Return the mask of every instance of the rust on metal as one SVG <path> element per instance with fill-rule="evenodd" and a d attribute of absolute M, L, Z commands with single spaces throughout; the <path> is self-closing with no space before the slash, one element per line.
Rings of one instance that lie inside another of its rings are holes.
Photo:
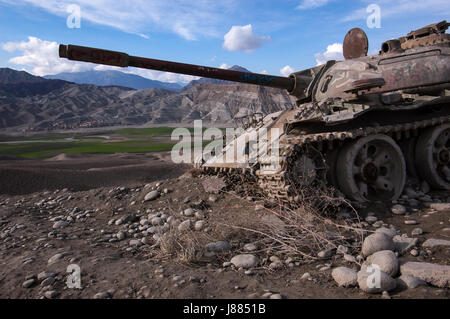
<path fill-rule="evenodd" d="M 354 28 L 348 32 L 344 40 L 343 48 L 343 52 L 345 59 L 353 59 L 362 57 L 367 56 L 368 50 L 368 39 L 366 33 L 362 29 L 358 28 Z"/>
<path fill-rule="evenodd" d="M 188 64 L 131 56 L 121 52 L 112 51 L 73 45 L 60 45 L 59 51 L 60 57 L 72 60 L 123 67 L 135 67 L 189 75 L 223 80 L 271 87 L 283 89 L 290 91 L 294 88 L 295 80 L 292 78 L 263 74 L 245 72 Z"/>

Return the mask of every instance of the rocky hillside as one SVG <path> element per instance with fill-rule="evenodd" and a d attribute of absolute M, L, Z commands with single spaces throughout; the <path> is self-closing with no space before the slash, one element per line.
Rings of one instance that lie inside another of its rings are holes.
<path fill-rule="evenodd" d="M 292 107 L 294 102 L 287 93 L 281 90 L 241 84 L 197 84 L 181 92 L 176 92 L 160 89 L 135 90 L 119 86 L 102 87 L 94 85 L 82 85 L 59 80 L 49 80 L 9 69 L 0 73 L 0 129 L 12 128 L 30 131 L 118 125 L 139 125 L 149 123 L 190 123 L 197 118 L 208 122 L 224 124 L 233 124 L 233 117 L 239 112 L 262 112 L 266 114 Z"/>

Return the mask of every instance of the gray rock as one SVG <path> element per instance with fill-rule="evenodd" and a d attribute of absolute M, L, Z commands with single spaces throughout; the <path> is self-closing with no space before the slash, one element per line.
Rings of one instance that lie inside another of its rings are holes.
<path fill-rule="evenodd" d="M 154 217 L 153 219 L 152 217 L 151 224 L 154 226 L 159 226 L 164 224 L 163 218 L 162 220 L 160 217 Z"/>
<path fill-rule="evenodd" d="M 33 279 L 29 279 L 25 281 L 22 285 L 23 288 L 30 288 L 36 283 L 36 279 L 32 278 Z"/>
<path fill-rule="evenodd" d="M 418 224 L 418 222 L 414 220 L 406 220 L 404 221 L 405 225 L 414 225 Z"/>
<path fill-rule="evenodd" d="M 307 272 L 308 273 L 304 273 L 301 277 L 300 279 L 303 280 L 311 280 L 312 278 L 311 274 Z"/>
<path fill-rule="evenodd" d="M 392 238 L 397 235 L 397 231 L 393 229 L 390 229 L 385 227 L 381 227 L 376 230 L 375 233 L 382 233 Z"/>
<path fill-rule="evenodd" d="M 401 254 L 403 254 L 410 250 L 412 248 L 417 245 L 418 239 L 419 238 L 409 238 L 404 236 L 400 236 L 396 235 L 393 239 L 395 250 Z"/>
<path fill-rule="evenodd" d="M 432 203 L 434 204 L 430 204 L 430 208 L 431 208 L 438 211 L 450 211 L 450 203 Z"/>
<path fill-rule="evenodd" d="M 406 212 L 406 207 L 402 205 L 398 204 L 396 205 L 395 205 L 391 208 L 391 212 L 396 215 L 404 215 Z"/>
<path fill-rule="evenodd" d="M 369 216 L 365 218 L 365 221 L 370 224 L 376 223 L 375 222 L 379 219 L 375 216 Z"/>
<path fill-rule="evenodd" d="M 375 233 L 373 234 L 368 236 L 364 241 L 362 247 L 362 254 L 365 256 L 369 256 L 378 251 L 389 250 L 394 250 L 394 244 L 392 238 L 382 233 Z"/>
<path fill-rule="evenodd" d="M 54 285 L 52 284 L 56 281 L 54 277 L 49 277 L 45 279 L 41 282 L 41 286 L 46 287 L 44 286 L 49 286 Z"/>
<path fill-rule="evenodd" d="M 423 229 L 421 228 L 416 228 L 412 230 L 411 235 L 414 236 L 418 236 L 422 234 L 423 234 Z"/>
<path fill-rule="evenodd" d="M 126 233 L 122 231 L 120 231 L 120 232 L 116 234 L 117 239 L 120 240 L 124 240 L 126 237 Z"/>
<path fill-rule="evenodd" d="M 249 243 L 243 246 L 244 250 L 248 251 L 252 252 L 250 251 L 255 251 L 257 250 L 257 246 L 256 245 L 252 243 Z"/>
<path fill-rule="evenodd" d="M 349 287 L 356 286 L 357 284 L 357 272 L 352 269 L 344 267 L 339 267 L 334 269 L 333 268 L 332 275 L 333 279 L 337 282 L 339 286 L 344 287 Z"/>
<path fill-rule="evenodd" d="M 44 297 L 48 299 L 52 299 L 56 298 L 59 294 L 58 292 L 53 290 L 49 290 L 44 293 Z"/>
<path fill-rule="evenodd" d="M 283 299 L 282 295 L 280 294 L 273 294 L 269 296 L 269 299 Z"/>
<path fill-rule="evenodd" d="M 61 260 L 64 256 L 64 254 L 60 253 L 58 253 L 51 257 L 48 261 L 48 265 L 52 265 L 56 263 Z"/>
<path fill-rule="evenodd" d="M 349 262 L 353 263 L 357 263 L 357 261 L 355 257 L 349 254 L 344 254 L 344 256 L 343 256 L 346 261 Z"/>
<path fill-rule="evenodd" d="M 235 266 L 239 268 L 241 267 L 247 269 L 245 268 L 250 268 L 258 266 L 260 262 L 258 257 L 252 254 L 242 254 L 233 257 L 230 262 L 234 264 Z"/>
<path fill-rule="evenodd" d="M 374 294 L 381 293 L 384 291 L 391 291 L 395 289 L 397 284 L 395 279 L 390 276 L 382 271 L 379 272 L 379 277 L 378 279 L 375 272 L 369 272 L 367 268 L 358 272 L 357 277 L 358 284 L 361 290 L 367 293 Z"/>
<path fill-rule="evenodd" d="M 328 259 L 332 257 L 334 252 L 334 249 L 329 249 L 321 251 L 320 251 L 317 256 L 322 259 Z"/>
<path fill-rule="evenodd" d="M 217 241 L 219 242 L 214 242 L 210 243 L 205 246 L 206 250 L 213 252 L 220 252 L 227 251 L 231 249 L 231 245 L 227 242 L 223 241 Z"/>
<path fill-rule="evenodd" d="M 444 265 L 435 264 L 419 262 L 406 262 L 400 266 L 400 271 L 402 275 L 410 275 L 425 281 L 430 284 L 442 288 L 450 288 L 450 266 Z"/>
<path fill-rule="evenodd" d="M 93 297 L 93 299 L 109 299 L 111 298 L 111 294 L 108 292 L 102 292 L 95 294 Z"/>
<path fill-rule="evenodd" d="M 440 246 L 445 247 L 450 247 L 450 241 L 441 239 L 436 239 L 432 238 L 427 240 L 422 244 L 422 247 L 428 248 L 432 248 Z"/>
<path fill-rule="evenodd" d="M 204 227 L 205 223 L 204 221 L 196 221 L 194 225 L 194 229 L 197 231 L 201 231 Z"/>
<path fill-rule="evenodd" d="M 46 279 L 51 277 L 55 277 L 56 275 L 55 273 L 51 272 L 44 271 L 44 272 L 39 273 L 37 277 L 38 281 L 41 282 Z"/>
<path fill-rule="evenodd" d="M 399 266 L 398 260 L 394 252 L 393 252 L 389 250 L 383 250 L 385 251 L 380 251 L 373 254 L 367 258 L 367 263 L 376 265 L 384 272 L 391 276 L 396 276 L 398 272 Z"/>
<path fill-rule="evenodd" d="M 192 226 L 192 224 L 190 220 L 187 220 L 183 222 L 178 225 L 178 229 L 180 232 L 184 232 L 190 230 Z"/>
<path fill-rule="evenodd" d="M 194 215 L 195 211 L 191 208 L 187 208 L 189 209 L 184 210 L 184 216 L 189 217 L 195 216 Z"/>
<path fill-rule="evenodd" d="M 145 195 L 144 200 L 145 201 L 152 201 L 156 199 L 160 196 L 160 192 L 156 190 L 154 191 L 152 191 Z"/>
<path fill-rule="evenodd" d="M 133 239 L 129 241 L 129 245 L 133 247 L 139 247 L 143 245 L 143 243 L 139 240 Z"/>
<path fill-rule="evenodd" d="M 426 282 L 418 278 L 414 277 L 410 275 L 401 275 L 397 280 L 398 286 L 404 289 L 412 289 L 416 288 L 420 286 L 426 286 L 427 284 Z"/>
<path fill-rule="evenodd" d="M 64 221 L 58 221 L 53 224 L 53 229 L 59 229 L 67 227 L 69 224 L 68 222 Z"/>

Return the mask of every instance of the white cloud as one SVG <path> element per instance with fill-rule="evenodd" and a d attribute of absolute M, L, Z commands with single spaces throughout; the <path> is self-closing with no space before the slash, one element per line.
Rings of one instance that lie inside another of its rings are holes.
<path fill-rule="evenodd" d="M 296 10 L 297 9 L 303 10 L 304 9 L 312 9 L 320 7 L 326 5 L 331 0 L 303 0 L 301 4 L 297 6 Z"/>
<path fill-rule="evenodd" d="M 285 67 L 280 70 L 280 74 L 286 77 L 287 77 L 295 71 L 293 68 L 288 65 L 285 66 Z"/>
<path fill-rule="evenodd" d="M 339 61 L 340 60 L 344 60 L 343 51 L 343 45 L 340 43 L 335 43 L 328 46 L 326 51 L 323 53 L 319 53 L 315 54 L 315 58 L 317 63 L 317 65 L 321 65 L 326 63 L 326 62 L 331 60 L 335 60 Z"/>
<path fill-rule="evenodd" d="M 260 48 L 265 41 L 270 41 L 270 36 L 258 36 L 253 33 L 252 25 L 250 24 L 245 26 L 233 26 L 227 34 L 225 34 L 224 39 L 223 48 L 228 51 L 243 51 L 247 53 L 251 53 L 256 49 Z"/>
<path fill-rule="evenodd" d="M 229 69 L 229 66 L 225 63 L 222 64 L 218 67 L 221 69 Z"/>
<path fill-rule="evenodd" d="M 264 70 L 260 71 L 260 74 L 268 74 L 268 71 L 267 70 Z"/>
<path fill-rule="evenodd" d="M 148 33 L 156 31 L 170 31 L 188 40 L 194 40 L 204 36 L 220 37 L 220 33 L 217 29 L 221 22 L 226 18 L 223 13 L 235 5 L 235 0 L 224 0 L 220 1 L 208 0 L 189 1 L 185 0 L 153 0 L 149 1 L 139 0 L 118 1 L 114 0 L 19 0 L 12 1 L 8 0 L 0 0 L 2 2 L 18 5 L 33 5 L 43 9 L 53 14 L 64 18 L 68 18 L 67 7 L 74 4 L 79 5 L 81 9 L 82 29 L 84 26 L 83 21 L 88 21 L 94 23 L 111 27 L 146 38 Z"/>
<path fill-rule="evenodd" d="M 72 61 L 65 59 L 59 58 L 57 43 L 43 40 L 29 36 L 28 41 L 16 42 L 9 42 L 2 44 L 2 48 L 10 53 L 18 51 L 23 55 L 14 57 L 9 60 L 10 63 L 20 65 L 24 69 L 31 73 L 39 76 L 50 75 L 66 72 L 79 72 L 91 70 L 103 71 L 110 70 L 117 70 L 126 73 L 135 74 L 149 79 L 167 82 L 173 82 L 187 83 L 196 78 L 191 76 L 136 68 L 123 68 Z"/>

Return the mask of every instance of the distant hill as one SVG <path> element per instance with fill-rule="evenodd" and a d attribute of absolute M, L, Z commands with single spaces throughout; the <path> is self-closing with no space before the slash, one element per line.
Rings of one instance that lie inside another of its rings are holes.
<path fill-rule="evenodd" d="M 47 94 L 52 91 L 60 88 L 69 83 L 61 80 L 48 80 L 41 77 L 34 76 L 24 71 L 18 71 L 8 68 L 0 68 L 0 95 L 4 97 L 22 97 Z"/>
<path fill-rule="evenodd" d="M 235 82 L 233 82 L 222 80 L 206 78 L 200 78 L 202 79 L 194 80 L 192 81 L 183 88 L 183 90 L 187 90 L 198 84 L 235 84 Z M 236 65 L 235 65 L 230 68 L 227 69 L 230 70 L 243 72 L 250 73 L 252 72 L 240 66 Z"/>
<path fill-rule="evenodd" d="M 137 75 L 124 73 L 119 71 L 87 71 L 85 72 L 63 73 L 52 75 L 48 75 L 43 78 L 50 79 L 58 79 L 76 83 L 79 84 L 91 84 L 99 86 L 119 86 L 131 88 L 139 90 L 141 89 L 156 88 L 179 92 L 183 86 L 177 83 L 169 83 L 158 81 L 148 79 Z"/>
<path fill-rule="evenodd" d="M 199 84 L 181 92 L 177 92 L 156 88 L 138 90 L 120 86 L 101 86 L 46 79 L 23 72 L 7 69 L 0 69 L 0 130 L 8 128 L 24 131 L 34 131 L 112 126 L 173 123 L 191 123 L 198 118 L 210 123 L 222 123 L 233 124 L 235 115 L 244 111 L 248 113 L 261 112 L 265 114 L 291 108 L 295 105 L 295 100 L 284 90 L 245 84 L 227 82 Z"/>

